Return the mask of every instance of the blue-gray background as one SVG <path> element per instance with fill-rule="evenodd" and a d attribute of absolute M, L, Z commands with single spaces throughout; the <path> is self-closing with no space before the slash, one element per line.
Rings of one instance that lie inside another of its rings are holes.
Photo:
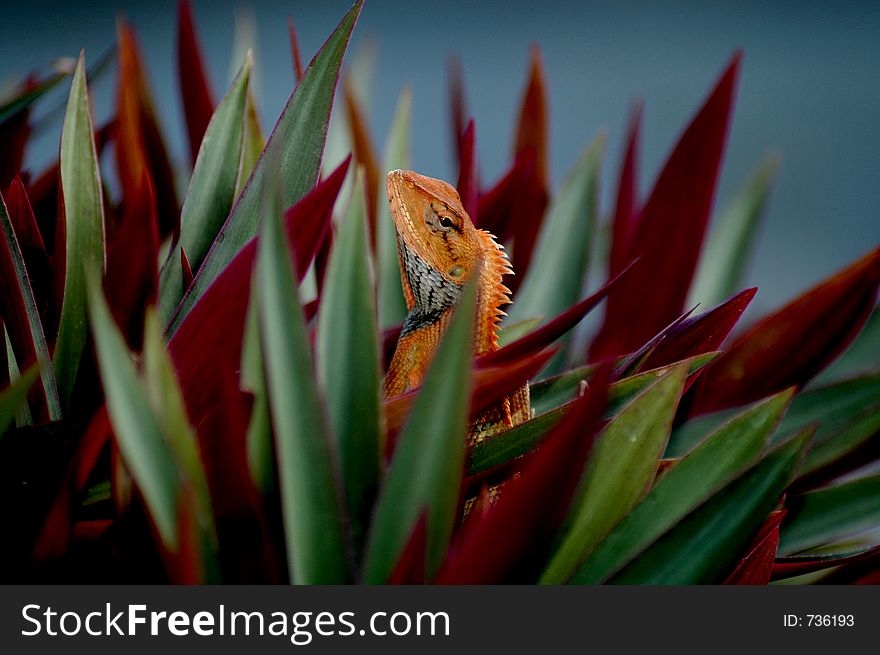
<path fill-rule="evenodd" d="M 400 88 L 410 82 L 414 93 L 413 167 L 435 177 L 454 178 L 448 131 L 447 62 L 451 53 L 459 53 L 464 64 L 469 109 L 475 115 L 482 177 L 493 181 L 508 164 L 515 116 L 533 42 L 541 45 L 549 81 L 553 180 L 557 185 L 583 149 L 601 129 L 609 136 L 603 183 L 603 212 L 608 209 L 628 109 L 635 98 L 645 102 L 641 187 L 646 192 L 675 140 L 736 48 L 744 48 L 745 58 L 734 121 L 716 205 L 720 208 L 768 150 L 779 151 L 783 164 L 748 280 L 761 288 L 756 306 L 769 308 L 812 284 L 880 242 L 880 2 L 809 2 L 500 2 L 368 0 L 355 33 L 354 51 L 374 40 L 378 53 L 369 111 L 374 140 L 381 149 Z M 185 142 L 174 59 L 175 6 L 173 2 L 93 2 L 7 2 L 0 21 L 0 81 L 31 70 L 44 70 L 53 58 L 85 51 L 92 62 L 113 43 L 117 9 L 125 12 L 139 34 L 157 107 L 174 157 L 183 160 Z M 250 2 L 256 20 L 260 110 L 266 131 L 270 130 L 293 85 L 286 19 L 294 16 L 306 62 L 338 22 L 350 0 Z M 192 0 L 216 98 L 229 80 L 235 10 L 242 4 L 231 0 Z M 58 130 L 48 129 L 28 152 L 29 163 L 38 169 L 57 153 Z M 99 118 L 109 115 L 115 83 L 109 74 L 94 89 Z"/>

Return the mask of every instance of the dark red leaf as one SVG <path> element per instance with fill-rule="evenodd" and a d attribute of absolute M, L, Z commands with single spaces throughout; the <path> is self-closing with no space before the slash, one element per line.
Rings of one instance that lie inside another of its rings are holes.
<path fill-rule="evenodd" d="M 547 190 L 549 176 L 548 163 L 548 118 L 545 75 L 543 69 L 540 46 L 532 45 L 530 55 L 530 68 L 528 82 L 522 98 L 518 120 L 514 152 L 515 156 L 526 150 L 531 149 L 535 152 L 536 162 L 536 175 L 543 189 Z"/>
<path fill-rule="evenodd" d="M 674 330 L 680 325 L 685 322 L 696 309 L 696 305 L 685 312 L 648 341 L 637 350 L 629 355 L 620 363 L 615 367 L 615 377 L 624 377 L 632 375 L 645 368 L 644 364 L 648 358 L 662 341 L 666 338 L 667 334 Z"/>
<path fill-rule="evenodd" d="M 303 73 L 303 69 L 299 45 L 297 34 L 294 23 L 293 18 L 289 16 L 288 19 L 288 28 L 291 47 L 293 64 L 295 77 L 295 82 L 298 84 L 302 77 Z"/>
<path fill-rule="evenodd" d="M 784 509 L 772 512 L 747 550 L 745 555 L 740 561 L 724 583 L 728 585 L 767 585 L 770 581 L 779 540 L 779 526 L 786 513 Z"/>
<path fill-rule="evenodd" d="M 657 368 L 698 355 L 718 350 L 756 294 L 758 289 L 753 287 L 739 293 L 713 308 L 697 316 L 685 319 L 667 331 L 664 337 L 647 357 L 640 369 L 650 369 Z"/>
<path fill-rule="evenodd" d="M 179 0 L 178 11 L 177 49 L 179 81 L 189 142 L 190 160 L 194 166 L 203 137 L 214 110 L 214 105 L 195 28 L 189 0 Z"/>
<path fill-rule="evenodd" d="M 704 105 L 687 128 L 664 166 L 642 211 L 630 254 L 640 258 L 635 271 L 609 298 L 604 325 L 591 347 L 590 356 L 594 359 L 616 356 L 634 350 L 681 314 L 697 263 L 712 205 L 720 166 L 726 142 L 735 88 L 742 55 L 736 53 Z"/>
<path fill-rule="evenodd" d="M 462 136 L 462 141 L 460 150 L 459 173 L 457 187 L 463 206 L 473 222 L 477 225 L 478 219 L 478 187 L 475 140 L 475 125 L 473 119 L 470 119 Z"/>
<path fill-rule="evenodd" d="M 300 281 L 305 275 L 323 244 L 331 239 L 332 213 L 332 202 L 328 211 L 325 203 L 331 195 L 334 203 L 349 167 L 352 156 L 348 156 L 330 176 L 320 182 L 311 193 L 316 196 L 301 207 L 301 201 L 286 211 L 285 220 L 290 226 L 289 238 L 293 244 L 297 276 Z M 323 189 L 319 194 L 318 188 Z"/>
<path fill-rule="evenodd" d="M 638 230 L 639 215 L 638 200 L 638 168 L 640 133 L 642 110 L 641 104 L 637 104 L 631 112 L 627 133 L 625 152 L 620 172 L 614 212 L 612 222 L 612 234 L 609 258 L 609 276 L 613 276 L 625 267 L 633 258 L 632 245 L 634 237 Z"/>
<path fill-rule="evenodd" d="M 327 229 L 325 234 L 321 241 L 314 258 L 316 284 L 319 300 L 323 289 L 329 260 L 334 240 L 334 231 L 332 221 Z"/>
<path fill-rule="evenodd" d="M 497 403 L 536 376 L 559 350 L 559 347 L 547 349 L 537 354 L 502 365 L 482 368 L 477 368 L 475 377 L 471 403 L 471 411 L 473 415 Z"/>
<path fill-rule="evenodd" d="M 426 568 L 425 562 L 426 554 L 426 539 L 427 511 L 423 510 L 419 517 L 403 551 L 387 583 L 392 585 L 411 584 L 425 584 Z"/>
<path fill-rule="evenodd" d="M 527 581 L 536 571 L 522 569 L 524 563 L 539 564 L 564 516 L 576 488 L 595 438 L 606 403 L 609 366 L 605 365 L 598 370 L 586 395 L 576 401 L 572 410 L 542 443 L 539 449 L 524 459 L 520 476 L 512 478 L 505 484 L 497 501 L 482 513 L 477 513 L 467 519 L 453 543 L 435 582 L 442 584 L 490 584 L 517 580 L 521 576 Z"/>
<path fill-rule="evenodd" d="M 491 189 L 480 194 L 478 201 L 478 221 L 474 224 L 494 234 L 502 242 L 508 241 L 513 236 L 513 226 L 512 217 L 522 189 L 534 175 L 535 159 L 535 152 L 530 149 L 519 154 L 515 159 L 510 168 Z"/>
<path fill-rule="evenodd" d="M 19 173 L 23 164 L 25 147 L 30 136 L 30 126 L 29 122 L 30 112 L 29 108 L 24 108 L 0 122 L 0 188 L 6 188 L 10 183 L 15 175 Z"/>
<path fill-rule="evenodd" d="M 803 294 L 781 309 L 761 320 L 740 337 L 717 359 L 708 366 L 696 388 L 692 414 L 704 413 L 744 404 L 769 395 L 790 386 L 802 386 L 842 352 L 860 331 L 874 307 L 880 282 L 880 247 Z"/>
<path fill-rule="evenodd" d="M 541 351 L 574 327 L 626 277 L 631 273 L 632 265 L 623 271 L 590 296 L 582 300 L 547 323 L 530 333 L 503 347 L 498 350 L 481 356 L 478 360 L 478 367 L 497 366 L 531 356 Z"/>
<path fill-rule="evenodd" d="M 375 252 L 376 240 L 376 227 L 380 178 L 378 161 L 370 138 L 365 116 L 349 80 L 345 78 L 343 85 L 343 91 L 356 163 L 363 168 L 368 223 L 371 252 Z"/>
<path fill-rule="evenodd" d="M 140 186 L 129 190 L 130 195 L 120 224 L 107 247 L 107 266 L 104 283 L 108 304 L 117 323 L 123 330 L 131 349 L 139 351 L 142 344 L 146 307 L 155 303 L 158 290 L 158 262 L 159 238 L 157 227 L 155 196 L 149 171 L 143 168 Z"/>
<path fill-rule="evenodd" d="M 134 31 L 124 20 L 118 20 L 119 85 L 117 98 L 118 110 L 118 124 L 116 150 L 120 181 L 123 191 L 123 202 L 127 203 L 140 184 L 143 169 L 149 170 L 155 192 L 160 237 L 164 238 L 177 230 L 179 218 L 179 207 L 175 188 L 173 171 L 158 127 L 150 98 Z"/>

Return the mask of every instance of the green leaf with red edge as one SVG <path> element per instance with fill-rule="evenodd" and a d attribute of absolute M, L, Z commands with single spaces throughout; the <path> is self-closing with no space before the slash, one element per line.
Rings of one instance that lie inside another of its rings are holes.
<path fill-rule="evenodd" d="M 256 107 L 256 102 L 254 98 L 253 86 L 252 84 L 247 96 L 247 103 L 245 119 L 245 128 L 240 167 L 235 188 L 235 198 L 239 197 L 265 148 L 266 142 Z"/>
<path fill-rule="evenodd" d="M 257 231 L 263 215 L 263 196 L 268 192 L 269 162 L 278 160 L 280 167 L 279 173 L 284 182 L 281 201 L 283 206 L 293 205 L 313 187 L 318 178 L 327 130 L 339 69 L 353 28 L 364 0 L 358 0 L 312 61 L 299 84 L 294 89 L 245 187 L 196 275 L 192 285 L 182 300 L 168 331 L 173 334 L 207 289 Z"/>
<path fill-rule="evenodd" d="M 785 557 L 778 557 L 772 565 L 772 579 L 777 580 L 790 578 L 840 566 L 856 565 L 876 559 L 880 554 L 880 545 L 850 552 L 818 555 L 797 555 Z"/>
<path fill-rule="evenodd" d="M 741 288 L 747 265 L 756 244 L 757 233 L 777 172 L 779 160 L 777 155 L 767 155 L 747 183 L 734 197 L 712 227 L 707 244 L 702 253 L 689 301 L 710 304 L 718 303 Z"/>
<path fill-rule="evenodd" d="M 632 351 L 681 314 L 695 270 L 711 208 L 726 139 L 741 56 L 738 52 L 733 58 L 706 101 L 685 131 L 663 168 L 650 195 L 642 208 L 638 226 L 628 254 L 640 258 L 633 273 L 609 299 L 605 321 L 590 350 L 590 356 L 595 359 Z"/>
<path fill-rule="evenodd" d="M 511 576 L 530 576 L 532 582 L 538 571 L 523 571 L 523 562 L 541 561 L 571 501 L 589 454 L 593 448 L 607 396 L 608 366 L 597 373 L 594 385 L 588 394 L 576 401 L 570 413 L 548 436 L 539 449 L 523 462 L 520 476 L 507 482 L 498 500 L 483 512 L 472 511 L 460 531 L 435 582 L 443 584 L 490 584 L 508 581 Z"/>
<path fill-rule="evenodd" d="M 0 438 L 13 422 L 18 411 L 25 403 L 28 392 L 39 376 L 39 369 L 35 366 L 24 372 L 8 386 L 0 391 Z"/>
<path fill-rule="evenodd" d="M 761 320 L 731 344 L 724 354 L 709 367 L 697 386 L 691 414 L 699 414 L 744 404 L 785 387 L 795 385 L 802 386 L 840 353 L 857 335 L 873 309 L 880 280 L 880 247 L 803 294 L 781 309 Z"/>
<path fill-rule="evenodd" d="M 247 56 L 244 64 L 208 124 L 194 168 L 181 212 L 180 231 L 176 245 L 170 252 L 161 272 L 159 310 L 165 324 L 169 321 L 189 285 L 185 285 L 180 253 L 185 250 L 190 266 L 198 270 L 231 208 L 241 165 L 252 58 Z"/>
<path fill-rule="evenodd" d="M 100 371 L 116 442 L 126 466 L 141 493 L 160 539 L 169 551 L 176 552 L 179 545 L 179 535 L 177 531 L 179 480 L 172 450 L 163 437 L 138 378 L 134 363 L 122 335 L 114 323 L 96 277 L 90 271 L 89 290 L 89 312 Z"/>
<path fill-rule="evenodd" d="M 84 55 L 81 54 L 73 77 L 62 131 L 60 151 L 60 176 L 63 198 L 66 244 L 55 243 L 55 252 L 64 251 L 65 270 L 63 299 L 53 359 L 62 408 L 66 407 L 72 395 L 87 334 L 86 270 L 90 269 L 103 274 L 105 261 L 103 197 L 100 172 L 96 152 L 86 84 Z"/>
<path fill-rule="evenodd" d="M 118 19 L 117 34 L 119 61 L 119 80 L 117 101 L 119 125 L 117 131 L 116 155 L 124 202 L 131 203 L 139 201 L 137 195 L 144 169 L 148 171 L 154 187 L 159 233 L 163 239 L 175 231 L 179 222 L 179 207 L 174 180 L 174 175 L 153 107 L 135 33 L 124 19 Z"/>
<path fill-rule="evenodd" d="M 654 368 L 707 352 L 718 350 L 756 294 L 758 288 L 750 288 L 739 293 L 713 308 L 697 316 L 687 318 L 667 331 L 641 364 L 639 368 Z"/>
<path fill-rule="evenodd" d="M 381 474 L 380 467 L 383 443 L 381 370 L 377 321 L 368 243 L 366 196 L 364 186 L 367 177 L 359 169 L 348 211 L 338 231 L 328 265 L 325 293 L 321 296 L 316 345 L 317 377 L 325 396 L 329 421 L 339 459 L 350 527 L 350 537 L 357 555 L 362 551 Z"/>
<path fill-rule="evenodd" d="M 402 323 L 408 313 L 401 283 L 396 232 L 387 201 L 382 201 L 378 228 L 378 284 L 380 327 L 385 328 Z M 409 88 L 405 88 L 400 94 L 384 152 L 383 170 L 409 169 L 409 134 L 410 130 L 412 95 Z"/>
<path fill-rule="evenodd" d="M 595 373 L 596 366 L 582 368 L 531 385 L 532 408 L 538 410 L 535 418 L 491 437 L 473 447 L 471 456 L 469 476 L 484 475 L 531 451 L 571 408 L 573 400 L 581 396 L 580 392 Z M 620 409 L 660 377 L 670 371 L 672 366 L 642 373 L 610 384 L 608 396 L 608 408 L 605 418 L 613 417 Z M 687 364 L 690 379 L 717 354 L 709 353 L 676 364 Z"/>
<path fill-rule="evenodd" d="M 427 534 L 427 510 L 424 510 L 419 517 L 401 556 L 398 560 L 393 571 L 388 579 L 388 585 L 413 584 L 425 584 L 426 576 L 425 567 Z"/>
<path fill-rule="evenodd" d="M 143 365 L 143 385 L 152 413 L 173 457 L 177 469 L 180 486 L 177 507 L 182 549 L 180 560 L 183 580 L 194 583 L 219 582 L 218 541 L 209 488 L 196 434 L 187 414 L 179 384 L 170 356 L 166 350 L 158 317 L 152 308 L 147 311 L 144 330 Z"/>
<path fill-rule="evenodd" d="M 239 369 L 242 355 L 242 341 L 251 288 L 251 277 L 259 239 L 254 239 L 239 252 L 202 297 L 169 341 L 169 348 L 177 368 L 188 410 L 194 425 L 199 426 L 206 416 L 215 411 L 216 399 L 221 396 L 226 375 L 218 375 L 217 371 L 235 371 Z M 297 280 L 301 281 L 306 269 L 314 256 L 319 240 L 317 236 L 326 231 L 332 218 L 332 209 L 348 169 L 348 159 L 341 166 L 286 212 L 284 217 L 285 229 L 297 262 Z"/>
<path fill-rule="evenodd" d="M 619 523 L 580 567 L 573 577 L 572 582 L 586 584 L 603 582 L 618 571 L 705 500 L 754 463 L 768 443 L 791 398 L 791 391 L 770 398 L 723 425 L 696 448 L 667 469 L 643 501 Z"/>
<path fill-rule="evenodd" d="M 0 333 L 6 332 L 17 367 L 21 372 L 36 365 L 39 371 L 40 385 L 31 392 L 32 404 L 31 410 L 35 419 L 40 422 L 60 420 L 62 413 L 62 405 L 42 323 L 30 283 L 29 275 L 14 227 L 4 199 L 0 193 L 0 228 L 4 237 L 0 242 L 0 315 L 2 326 Z M 8 350 L 5 336 L 2 345 L 3 351 Z M 5 356 L 2 363 L 7 364 Z"/>
<path fill-rule="evenodd" d="M 29 199 L 27 191 L 20 177 L 16 174 L 6 193 L 5 200 L 8 213 L 21 250 L 33 294 L 45 326 L 46 314 L 52 290 L 52 273 L 46 248 Z"/>
<path fill-rule="evenodd" d="M 13 115 L 27 108 L 57 86 L 62 81 L 71 74 L 70 70 L 55 72 L 39 81 L 27 81 L 19 86 L 9 97 L 5 97 L 0 103 L 0 121 L 4 121 Z"/>
<path fill-rule="evenodd" d="M 685 383 L 688 367 L 679 364 L 661 377 L 623 408 L 600 434 L 583 476 L 577 498 L 573 503 L 553 556 L 542 573 L 540 581 L 544 584 L 559 584 L 568 581 L 599 543 L 647 492 L 655 477 L 672 425 L 672 420 Z"/>
<path fill-rule="evenodd" d="M 495 366 L 513 361 L 536 354 L 564 335 L 576 325 L 600 302 L 611 292 L 630 271 L 631 267 L 622 272 L 617 276 L 591 295 L 577 303 L 529 334 L 507 344 L 498 350 L 480 356 L 477 361 L 478 366 Z"/>
<path fill-rule="evenodd" d="M 474 223 L 478 225 L 478 200 L 479 188 L 476 155 L 476 137 L 474 120 L 470 119 L 461 138 L 458 181 L 456 186 L 464 208 Z"/>
<path fill-rule="evenodd" d="M 177 20 L 177 53 L 178 77 L 189 143 L 190 161 L 194 166 L 205 133 L 214 110 L 214 105 L 197 35 L 189 0 L 179 0 Z"/>
<path fill-rule="evenodd" d="M 639 103 L 632 109 L 628 125 L 625 150 L 618 179 L 618 183 L 611 229 L 611 239 L 609 257 L 609 277 L 613 277 L 627 266 L 632 259 L 631 251 L 634 238 L 638 228 L 639 217 L 638 196 L 638 164 L 642 107 Z"/>
<path fill-rule="evenodd" d="M 789 498 L 785 504 L 789 512 L 782 525 L 779 551 L 781 555 L 789 555 L 829 545 L 842 539 L 864 533 L 871 537 L 870 532 L 880 526 L 880 474 L 841 483 Z M 869 541 L 868 546 L 876 545 L 876 541 Z"/>
<path fill-rule="evenodd" d="M 339 584 L 349 579 L 338 478 L 320 397 L 314 376 L 311 348 L 297 289 L 297 278 L 280 208 L 280 178 L 276 178 L 280 154 L 270 154 L 264 198 L 263 221 L 254 268 L 261 341 L 270 411 L 273 429 L 288 566 L 291 581 L 297 584 Z"/>
<path fill-rule="evenodd" d="M 880 429 L 880 372 L 806 390 L 798 394 L 780 428 L 779 434 L 786 434 L 814 423 L 818 424 L 815 440 L 803 465 L 799 486 L 815 485 L 866 463 L 864 457 L 858 456 L 860 450 Z M 851 460 L 850 466 L 841 468 L 846 462 L 841 460 Z"/>
<path fill-rule="evenodd" d="M 731 585 L 767 585 L 770 581 L 779 540 L 779 525 L 785 515 L 785 510 L 778 510 L 771 513 L 746 551 L 746 555 L 741 559 L 729 576 L 725 579 L 724 584 Z"/>
<path fill-rule="evenodd" d="M 786 487 L 795 475 L 812 436 L 810 431 L 800 434 L 771 451 L 745 472 L 731 482 L 688 515 L 612 578 L 609 582 L 617 584 L 704 584 L 721 582 L 736 564 L 738 558 L 778 502 Z M 665 479 L 673 472 L 674 468 L 666 474 Z"/>
<path fill-rule="evenodd" d="M 551 410 L 577 397 L 582 386 L 586 385 L 596 368 L 594 364 L 573 369 L 564 373 L 533 383 L 530 387 L 531 404 L 537 415 Z M 686 388 L 700 370 L 720 354 L 712 352 L 684 359 L 622 378 L 612 384 L 611 407 L 617 407 L 619 402 L 624 402 L 645 388 L 655 379 L 664 374 L 673 366 L 680 363 L 687 363 L 689 376 Z"/>
<path fill-rule="evenodd" d="M 431 579 L 443 562 L 457 518 L 459 496 L 463 473 L 471 388 L 471 356 L 477 291 L 475 277 L 465 285 L 458 306 L 427 373 L 412 411 L 399 439 L 373 515 L 363 569 L 363 581 L 369 584 L 386 583 L 401 557 L 421 514 L 427 509 L 426 576 Z"/>
<path fill-rule="evenodd" d="M 810 383 L 811 385 L 824 384 L 854 376 L 880 370 L 880 307 L 876 307 L 861 332 L 843 354 L 838 358 Z"/>

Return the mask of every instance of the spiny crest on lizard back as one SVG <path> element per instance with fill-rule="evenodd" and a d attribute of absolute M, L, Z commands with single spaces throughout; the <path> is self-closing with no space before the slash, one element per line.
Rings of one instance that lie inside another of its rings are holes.
<path fill-rule="evenodd" d="M 502 248 L 489 233 L 476 228 L 463 208 L 458 192 L 448 183 L 409 171 L 394 170 L 388 173 L 386 185 L 392 216 L 396 227 L 404 293 L 410 313 L 404 326 L 404 332 L 412 331 L 437 320 L 444 312 L 457 304 L 462 286 L 475 271 L 480 271 L 480 305 L 489 312 L 488 334 L 478 335 L 478 340 L 490 347 L 497 346 L 495 329 L 503 314 L 498 308 L 510 302 L 508 288 L 502 284 L 502 276 L 513 272 Z"/>

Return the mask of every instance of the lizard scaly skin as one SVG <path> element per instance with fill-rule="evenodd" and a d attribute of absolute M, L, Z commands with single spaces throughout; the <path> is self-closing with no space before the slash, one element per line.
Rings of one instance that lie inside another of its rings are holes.
<path fill-rule="evenodd" d="M 474 356 L 498 349 L 499 321 L 504 314 L 500 308 L 510 302 L 508 289 L 502 282 L 502 275 L 513 273 L 503 249 L 488 232 L 477 229 L 464 209 L 456 189 L 445 182 L 408 171 L 395 170 L 388 173 L 386 187 L 397 236 L 402 285 L 409 312 L 384 382 L 385 398 L 395 397 L 420 385 L 461 296 L 462 287 L 473 274 L 479 275 L 473 350 Z M 482 411 L 475 419 L 470 428 L 469 441 L 475 443 L 506 428 L 521 423 L 531 417 L 527 383 L 495 406 Z"/>

